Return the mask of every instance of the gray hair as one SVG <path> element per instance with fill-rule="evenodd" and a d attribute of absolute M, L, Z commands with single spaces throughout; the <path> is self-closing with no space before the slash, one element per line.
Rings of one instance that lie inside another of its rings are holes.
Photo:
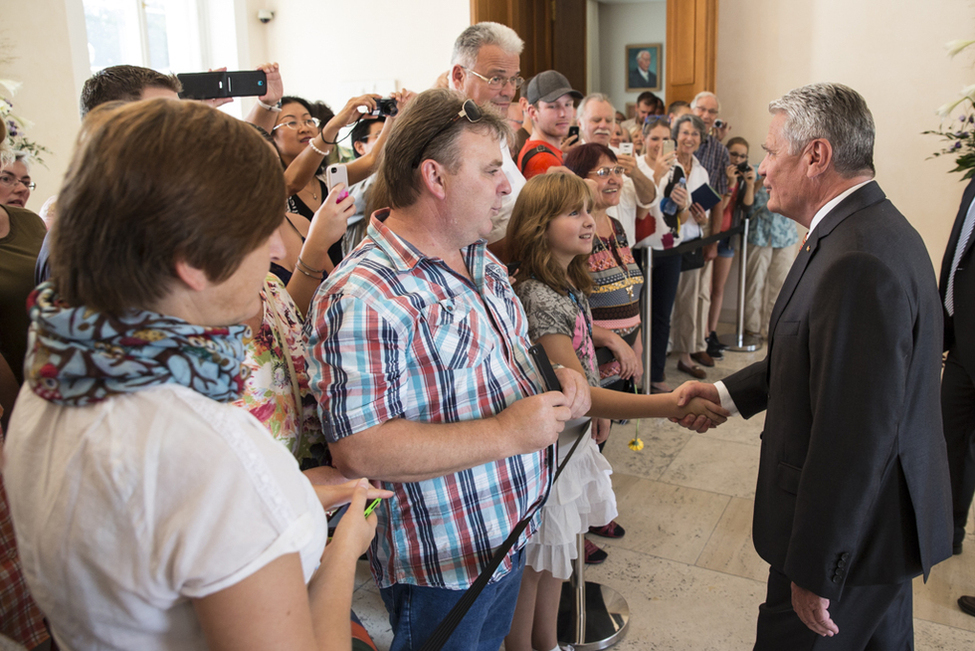
<path fill-rule="evenodd" d="M 703 140 L 707 130 L 703 121 L 696 115 L 689 113 L 681 116 L 674 120 L 671 130 L 671 135 L 674 140 L 677 140 L 681 125 L 685 123 L 690 122 L 694 128 L 698 131 L 700 136 Z"/>
<path fill-rule="evenodd" d="M 33 162 L 33 157 L 30 152 L 23 150 L 13 150 L 6 145 L 0 153 L 0 167 L 5 167 L 19 161 L 26 167 L 29 173 Z"/>
<path fill-rule="evenodd" d="M 581 100 L 577 108 L 576 115 L 578 120 L 585 114 L 588 104 L 595 101 L 608 103 L 612 108 L 615 116 L 616 109 L 611 100 L 606 94 L 597 92 L 588 95 Z"/>
<path fill-rule="evenodd" d="M 720 112 L 721 106 L 720 102 L 718 98 L 713 92 L 707 91 L 701 91 L 694 97 L 690 105 L 691 110 L 692 109 L 696 108 L 698 101 L 706 97 L 710 97 L 714 99 L 717 104 L 718 109 Z"/>
<path fill-rule="evenodd" d="M 789 143 L 791 155 L 796 155 L 810 142 L 816 139 L 828 140 L 832 148 L 834 169 L 843 176 L 853 176 L 868 170 L 874 174 L 873 152 L 875 127 L 871 112 L 860 94 L 845 85 L 833 83 L 819 83 L 797 88 L 769 104 L 769 113 L 782 113 L 787 116 L 783 126 L 783 135 Z"/>
<path fill-rule="evenodd" d="M 455 41 L 450 65 L 458 65 L 470 69 L 474 67 L 479 52 L 482 47 L 488 45 L 495 45 L 507 54 L 520 56 L 524 47 L 524 43 L 514 30 L 507 26 L 494 22 L 480 22 L 465 29 Z"/>

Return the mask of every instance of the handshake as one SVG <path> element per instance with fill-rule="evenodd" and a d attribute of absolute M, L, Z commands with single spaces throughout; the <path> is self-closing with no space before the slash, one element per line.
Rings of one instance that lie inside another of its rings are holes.
<path fill-rule="evenodd" d="M 691 430 L 702 433 L 713 427 L 723 424 L 732 413 L 722 406 L 719 393 L 715 385 L 693 381 L 688 381 L 673 391 L 678 411 L 684 415 L 670 418 L 671 421 Z"/>

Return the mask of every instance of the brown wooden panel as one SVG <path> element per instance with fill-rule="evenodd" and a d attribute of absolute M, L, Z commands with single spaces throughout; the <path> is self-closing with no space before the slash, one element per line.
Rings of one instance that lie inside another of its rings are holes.
<path fill-rule="evenodd" d="M 587 0 L 558 0 L 552 31 L 553 54 L 552 67 L 566 76 L 573 88 L 585 93 L 587 86 Z"/>
<path fill-rule="evenodd" d="M 718 0 L 667 0 L 666 91 L 668 102 L 679 100 L 690 101 L 699 92 L 705 90 L 714 91 L 716 78 L 716 50 L 718 7 Z"/>

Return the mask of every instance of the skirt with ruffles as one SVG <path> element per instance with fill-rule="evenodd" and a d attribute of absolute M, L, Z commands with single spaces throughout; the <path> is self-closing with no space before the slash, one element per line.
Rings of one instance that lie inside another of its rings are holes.
<path fill-rule="evenodd" d="M 539 572 L 549 570 L 555 578 L 568 579 L 572 573 L 572 562 L 578 555 L 576 535 L 588 532 L 590 526 L 605 526 L 617 516 L 616 500 L 610 478 L 612 469 L 587 430 L 581 442 L 558 479 L 552 487 L 548 500 L 542 508 L 540 525 L 525 547 L 527 565 Z M 559 462 L 572 446 L 559 445 Z"/>

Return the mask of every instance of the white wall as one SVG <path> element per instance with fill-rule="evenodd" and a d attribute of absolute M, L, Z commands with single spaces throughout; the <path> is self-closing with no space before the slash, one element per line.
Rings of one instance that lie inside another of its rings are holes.
<path fill-rule="evenodd" d="M 626 92 L 627 70 L 625 56 L 625 46 L 630 44 L 665 43 L 666 35 L 666 2 L 662 0 L 640 3 L 616 3 L 599 5 L 599 86 L 593 86 L 592 90 L 602 92 L 610 96 L 618 110 L 625 113 L 625 103 L 635 102 L 639 92 Z M 662 60 L 659 80 L 663 89 L 665 82 L 665 60 Z M 653 92 L 666 101 L 663 90 Z"/>
<path fill-rule="evenodd" d="M 937 139 L 919 132 L 940 126 L 934 111 L 975 79 L 974 54 L 963 54 L 949 61 L 942 45 L 952 39 L 972 37 L 975 8 L 970 0 L 943 0 L 924 4 L 911 0 L 722 0 L 719 21 L 717 88 L 723 115 L 733 126 L 731 134 L 745 137 L 751 143 L 751 159 L 758 162 L 769 119 L 767 103 L 795 87 L 815 82 L 832 81 L 847 84 L 861 93 L 872 110 L 877 130 L 875 153 L 877 179 L 887 195 L 923 236 L 936 266 L 940 264 L 951 225 L 964 187 L 958 174 L 946 174 L 953 165 L 946 159 L 925 160 L 941 146 Z"/>
<path fill-rule="evenodd" d="M 80 89 L 87 72 L 87 53 L 81 0 L 36 0 L 29 4 L 16 7 L 4 0 L 3 17 L 11 18 L 8 12 L 16 13 L 17 21 L 2 21 L 4 28 L 0 34 L 7 48 L 2 55 L 13 60 L 0 66 L 0 77 L 23 83 L 19 92 L 11 98 L 16 114 L 35 123 L 27 130 L 30 139 L 48 148 L 52 153 L 44 155 L 45 165 L 35 164 L 30 175 L 38 184 L 26 206 L 36 212 L 48 197 L 56 193 L 70 159 L 76 134 L 80 125 L 79 108 Z M 81 58 L 80 67 L 74 64 Z"/>
<path fill-rule="evenodd" d="M 248 15 L 250 33 L 264 31 L 266 38 L 266 59 L 280 62 L 286 93 L 299 95 L 311 100 L 324 100 L 338 111 L 352 95 L 367 91 L 386 93 L 404 87 L 421 92 L 432 86 L 438 75 L 448 69 L 454 40 L 470 23 L 470 4 L 463 0 L 374 0 L 368 3 L 351 3 L 332 0 L 266 0 L 265 7 L 275 10 L 275 20 L 263 27 L 253 17 L 260 2 L 248 0 L 248 6 L 255 8 Z"/>

